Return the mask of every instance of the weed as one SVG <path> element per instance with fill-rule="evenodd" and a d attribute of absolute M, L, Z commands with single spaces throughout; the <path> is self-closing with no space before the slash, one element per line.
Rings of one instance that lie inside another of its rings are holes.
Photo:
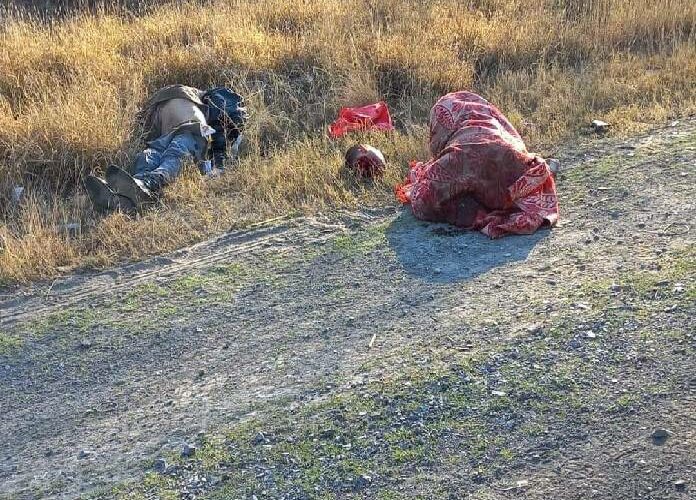
<path fill-rule="evenodd" d="M 454 89 L 471 88 L 497 104 L 521 131 L 531 149 L 549 153 L 561 139 L 576 136 L 593 117 L 607 119 L 616 131 L 629 132 L 645 127 L 647 122 L 692 113 L 696 104 L 693 93 L 696 7 L 690 0 L 654 0 L 582 2 L 583 9 L 558 9 L 558 2 L 514 1 L 474 2 L 464 11 L 459 1 L 379 3 L 287 0 L 223 2 L 204 8 L 199 1 L 111 0 L 107 9 L 68 10 L 72 15 L 38 18 L 23 11 L 25 2 L 11 1 L 12 9 L 1 8 L 0 111 L 0 282 L 7 283 L 55 275 L 61 267 L 102 266 L 172 250 L 226 230 L 278 215 L 393 202 L 392 186 L 401 180 L 409 160 L 427 158 L 427 113 L 438 96 Z M 156 88 L 174 82 L 204 87 L 218 83 L 233 86 L 246 96 L 251 114 L 240 160 L 221 180 L 205 181 L 192 169 L 166 191 L 158 209 L 134 218 L 117 214 L 102 218 L 92 212 L 80 183 L 84 175 L 113 163 L 128 165 L 140 147 L 133 125 L 138 107 Z M 391 135 L 367 134 L 336 142 L 325 138 L 325 127 L 341 106 L 387 99 L 400 128 Z M 369 142 L 382 149 L 389 160 L 384 178 L 368 184 L 357 182 L 343 171 L 343 151 L 353 140 Z M 377 241 L 357 243 L 344 239 L 336 242 L 340 251 L 367 252 Z M 76 221 L 86 230 L 69 237 L 60 227 Z M 25 197 L 19 205 L 11 201 L 13 187 L 25 186 Z M 600 166 L 611 173 L 609 159 Z"/>
<path fill-rule="evenodd" d="M 0 355 L 5 355 L 10 353 L 22 346 L 23 342 L 21 338 L 15 336 L 0 332 Z"/>

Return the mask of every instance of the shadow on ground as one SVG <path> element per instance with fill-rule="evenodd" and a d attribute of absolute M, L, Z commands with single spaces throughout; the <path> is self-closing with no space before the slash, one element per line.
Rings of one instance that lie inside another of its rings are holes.
<path fill-rule="evenodd" d="M 387 241 L 406 272 L 422 280 L 437 283 L 453 283 L 468 280 L 492 269 L 513 262 L 524 261 L 535 246 L 550 234 L 548 229 L 543 229 L 531 235 L 508 236 L 497 240 L 492 240 L 478 232 L 460 230 L 450 225 L 420 221 L 413 216 L 410 210 L 405 209 L 395 218 L 386 231 Z"/>

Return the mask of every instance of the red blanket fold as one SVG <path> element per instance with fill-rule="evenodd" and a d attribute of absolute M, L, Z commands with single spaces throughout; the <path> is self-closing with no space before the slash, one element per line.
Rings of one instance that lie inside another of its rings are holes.
<path fill-rule="evenodd" d="M 430 123 L 430 148 L 433 158 L 426 162 L 414 162 L 404 183 L 395 187 L 397 198 L 403 203 L 410 203 L 415 216 L 425 220 L 450 223 L 463 228 L 479 230 L 494 239 L 510 233 L 531 234 L 545 223 L 553 225 L 558 221 L 558 204 L 554 179 L 544 159 L 528 152 L 519 134 L 497 108 L 475 93 L 461 91 L 442 96 L 431 110 Z"/>
<path fill-rule="evenodd" d="M 337 138 L 351 131 L 372 129 L 383 130 L 393 130 L 394 128 L 390 114 L 386 103 L 381 102 L 360 107 L 346 108 L 342 108 L 336 121 L 329 126 L 329 133 L 332 138 Z"/>

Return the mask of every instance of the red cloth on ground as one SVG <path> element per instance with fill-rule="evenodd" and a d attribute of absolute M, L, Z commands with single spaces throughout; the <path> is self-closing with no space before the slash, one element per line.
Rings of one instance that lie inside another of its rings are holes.
<path fill-rule="evenodd" d="M 381 102 L 360 107 L 349 108 L 342 108 L 336 121 L 329 126 L 329 133 L 332 138 L 337 138 L 351 131 L 360 130 L 376 129 L 381 130 L 393 130 L 394 128 L 387 105 L 383 102 Z"/>
<path fill-rule="evenodd" d="M 440 98 L 430 112 L 430 148 L 433 158 L 426 162 L 413 162 L 404 184 L 396 186 L 396 197 L 403 203 L 410 203 L 415 216 L 428 221 L 447 222 L 463 228 L 479 230 L 493 239 L 509 233 L 531 234 L 545 222 L 554 225 L 558 219 L 558 203 L 554 179 L 545 160 L 528 152 L 520 135 L 496 107 L 474 93 L 462 91 L 451 93 Z"/>

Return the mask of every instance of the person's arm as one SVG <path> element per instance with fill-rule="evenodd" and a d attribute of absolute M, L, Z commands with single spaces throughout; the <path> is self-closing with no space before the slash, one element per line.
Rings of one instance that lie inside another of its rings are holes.
<path fill-rule="evenodd" d="M 220 170 L 224 170 L 224 164 L 227 153 L 227 143 L 224 131 L 220 130 L 215 133 L 211 138 L 210 151 L 210 156 L 212 160 L 212 167 Z"/>

